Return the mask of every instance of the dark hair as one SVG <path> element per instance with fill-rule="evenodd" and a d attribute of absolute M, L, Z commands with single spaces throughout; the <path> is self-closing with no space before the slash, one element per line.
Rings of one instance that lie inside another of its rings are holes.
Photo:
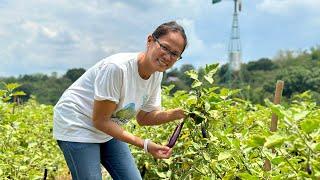
<path fill-rule="evenodd" d="M 186 35 L 183 27 L 174 21 L 170 21 L 162 24 L 156 28 L 156 29 L 152 34 L 155 38 L 159 38 L 165 35 L 166 35 L 171 32 L 176 32 L 180 33 L 184 40 L 185 44 L 182 52 L 184 51 L 187 45 L 188 44 Z"/>

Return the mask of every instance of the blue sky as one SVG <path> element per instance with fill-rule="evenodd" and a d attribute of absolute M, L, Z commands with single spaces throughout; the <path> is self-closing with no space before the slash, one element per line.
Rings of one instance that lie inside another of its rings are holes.
<path fill-rule="evenodd" d="M 17 76 L 21 74 L 48 73 L 57 72 L 61 75 L 71 68 L 88 68 L 106 56 L 119 52 L 143 51 L 145 48 L 146 38 L 157 26 L 166 21 L 177 20 L 185 28 L 189 41 L 189 45 L 184 54 L 181 62 L 177 63 L 176 67 L 185 63 L 192 64 L 197 67 L 210 63 L 227 63 L 227 47 L 231 30 L 233 4 L 232 0 L 223 0 L 219 4 L 212 5 L 210 0 L 92 0 L 88 1 L 82 0 L 0 0 L 0 76 Z M 242 0 L 243 6 L 239 19 L 242 49 L 242 62 L 257 60 L 263 57 L 274 58 L 280 50 L 301 51 L 320 44 L 320 0 Z"/>

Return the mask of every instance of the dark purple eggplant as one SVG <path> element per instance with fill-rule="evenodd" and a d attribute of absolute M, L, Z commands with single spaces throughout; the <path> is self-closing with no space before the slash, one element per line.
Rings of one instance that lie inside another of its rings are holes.
<path fill-rule="evenodd" d="M 203 138 L 207 138 L 207 133 L 205 128 L 202 124 L 201 128 L 202 136 Z"/>
<path fill-rule="evenodd" d="M 306 170 L 309 175 L 313 174 L 312 173 L 312 168 L 310 164 L 307 164 Z"/>
<path fill-rule="evenodd" d="M 168 143 L 167 146 L 171 148 L 174 146 L 179 136 L 184 123 L 185 122 L 182 122 L 178 125 L 177 125 L 173 133 L 170 138 Z"/>

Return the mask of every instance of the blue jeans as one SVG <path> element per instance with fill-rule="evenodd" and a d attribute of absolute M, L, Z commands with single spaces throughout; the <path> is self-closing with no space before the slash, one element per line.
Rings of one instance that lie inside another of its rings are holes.
<path fill-rule="evenodd" d="M 142 179 L 139 171 L 136 165 L 133 157 L 127 144 L 114 138 L 113 139 L 104 143 L 84 143 L 63 141 L 57 140 L 58 144 L 63 153 L 68 166 L 70 171 L 72 175 L 72 180 L 102 180 L 101 167 L 100 163 L 103 165 L 112 177 L 113 179 L 118 180 L 131 180 Z"/>

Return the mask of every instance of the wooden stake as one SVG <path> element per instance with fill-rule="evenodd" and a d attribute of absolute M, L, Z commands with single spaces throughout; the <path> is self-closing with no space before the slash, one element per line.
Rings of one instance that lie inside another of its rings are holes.
<path fill-rule="evenodd" d="M 280 104 L 281 100 L 281 98 L 284 86 L 284 81 L 278 80 L 276 84 L 276 87 L 274 99 L 274 104 Z M 275 132 L 277 129 L 278 119 L 277 115 L 273 113 L 272 115 L 271 122 L 270 130 L 271 132 Z M 271 163 L 269 159 L 266 159 L 264 163 L 264 170 L 266 171 L 270 171 L 271 169 Z M 274 149 L 272 149 L 272 152 L 275 153 Z"/>

